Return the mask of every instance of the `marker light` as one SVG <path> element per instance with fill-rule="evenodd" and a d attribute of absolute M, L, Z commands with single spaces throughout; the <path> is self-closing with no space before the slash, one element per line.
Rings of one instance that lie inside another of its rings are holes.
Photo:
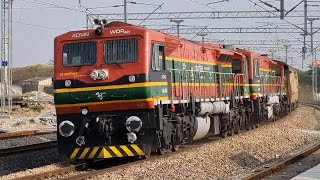
<path fill-rule="evenodd" d="M 70 87 L 72 83 L 71 84 L 71 80 L 66 80 L 65 83 L 65 87 Z"/>
<path fill-rule="evenodd" d="M 131 82 L 131 83 L 135 82 L 135 76 L 131 75 L 130 77 L 129 75 L 129 82 Z"/>
<path fill-rule="evenodd" d="M 87 115 L 89 111 L 88 110 L 87 108 L 83 108 L 81 111 L 82 115 Z"/>

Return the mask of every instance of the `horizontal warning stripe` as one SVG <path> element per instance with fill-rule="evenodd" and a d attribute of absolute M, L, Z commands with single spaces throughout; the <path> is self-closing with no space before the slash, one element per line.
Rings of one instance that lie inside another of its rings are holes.
<path fill-rule="evenodd" d="M 74 104 L 67 104 L 55 105 L 56 108 L 71 107 L 89 106 L 92 105 L 102 105 L 106 104 L 121 103 L 130 103 L 142 102 L 158 100 L 168 100 L 168 97 L 166 96 L 164 97 L 158 97 L 143 99 L 124 100 L 105 101 L 99 102 L 80 103 Z"/>
<path fill-rule="evenodd" d="M 146 82 L 142 83 L 135 83 L 119 85 L 101 86 L 92 87 L 76 88 L 72 88 L 56 89 L 55 88 L 54 93 L 58 93 L 75 92 L 89 91 L 100 90 L 117 89 L 131 88 L 142 87 L 160 86 L 167 85 L 167 82 Z"/>
<path fill-rule="evenodd" d="M 123 157 L 143 156 L 145 154 L 144 153 L 142 149 L 139 145 L 133 144 L 129 144 L 131 145 L 120 145 L 101 147 L 85 147 L 75 148 L 69 158 L 72 160 L 75 159 L 95 159 L 93 158 L 102 159 L 110 158 Z"/>
<path fill-rule="evenodd" d="M 166 60 L 171 61 L 176 61 L 188 63 L 198 64 L 209 65 L 217 65 L 217 63 L 215 62 L 210 62 L 201 60 L 197 60 L 191 59 L 193 60 L 180 58 L 172 57 L 166 57 Z M 230 64 L 221 64 L 222 68 L 223 67 L 231 68 L 233 66 Z"/>
<path fill-rule="evenodd" d="M 166 57 L 166 60 L 172 61 L 176 61 L 188 63 L 204 64 L 209 65 L 218 65 L 214 62 L 210 62 L 198 60 L 182 59 L 183 58 L 170 57 Z"/>

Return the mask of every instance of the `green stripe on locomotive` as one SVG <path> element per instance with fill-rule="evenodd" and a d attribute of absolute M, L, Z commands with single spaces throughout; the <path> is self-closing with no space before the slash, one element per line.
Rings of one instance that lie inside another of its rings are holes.
<path fill-rule="evenodd" d="M 211 64 L 203 64 L 199 63 L 185 62 L 168 60 L 167 59 L 166 64 L 167 68 L 171 70 L 173 78 L 173 83 L 179 83 L 180 79 L 184 82 L 199 83 L 199 82 L 204 83 L 212 83 L 212 78 L 210 78 L 210 76 L 212 77 L 216 76 L 216 81 L 214 82 L 217 82 L 217 76 L 212 74 L 206 73 L 202 73 L 200 77 L 198 72 L 196 72 L 197 70 L 204 71 L 214 72 L 218 72 L 218 65 L 214 64 L 210 65 Z M 221 69 L 222 73 L 232 73 L 232 68 L 230 67 L 223 67 L 222 65 Z M 230 80 L 226 81 L 228 83 L 233 83 L 232 79 L 230 77 Z M 182 69 L 188 71 L 188 72 L 182 72 Z M 188 80 L 185 79 L 187 76 Z M 188 73 L 186 74 L 181 74 L 183 73 Z M 194 72 L 189 72 L 191 71 L 193 71 Z"/>
<path fill-rule="evenodd" d="M 139 87 L 131 88 L 115 89 L 99 90 L 85 91 L 77 92 L 55 93 L 55 100 L 56 104 L 68 104 L 83 103 L 94 102 L 107 101 L 122 100 L 139 99 L 143 99 L 150 98 L 158 96 L 161 97 L 168 96 L 168 91 L 167 86 L 152 86 L 150 87 Z"/>

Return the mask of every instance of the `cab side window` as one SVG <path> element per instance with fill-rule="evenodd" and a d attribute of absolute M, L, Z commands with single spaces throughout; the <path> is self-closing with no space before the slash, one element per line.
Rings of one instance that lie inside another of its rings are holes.
<path fill-rule="evenodd" d="M 158 71 L 165 70 L 166 66 L 165 68 L 165 49 L 163 45 L 157 44 L 153 44 L 152 49 L 152 70 Z"/>
<path fill-rule="evenodd" d="M 254 70 L 254 75 L 255 77 L 259 77 L 260 76 L 259 69 L 259 61 L 258 60 L 254 60 L 254 68 L 253 66 Z"/>
<path fill-rule="evenodd" d="M 248 61 L 246 59 L 243 61 L 244 65 L 243 63 L 244 73 L 247 77 L 248 75 Z"/>
<path fill-rule="evenodd" d="M 233 60 L 232 61 L 232 73 L 236 73 L 237 74 L 241 73 L 241 61 L 237 59 Z"/>
<path fill-rule="evenodd" d="M 281 74 L 281 68 L 277 66 L 275 69 L 275 76 L 279 76 L 280 78 Z"/>

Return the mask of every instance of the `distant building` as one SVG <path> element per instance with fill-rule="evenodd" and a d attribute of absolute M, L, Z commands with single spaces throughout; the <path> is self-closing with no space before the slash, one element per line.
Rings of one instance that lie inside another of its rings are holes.
<path fill-rule="evenodd" d="M 52 77 L 33 77 L 35 78 L 28 79 L 21 82 L 20 84 L 22 88 L 22 93 L 25 93 L 33 91 L 37 91 L 44 92 L 46 88 L 47 89 L 50 89 L 52 86 Z"/>

